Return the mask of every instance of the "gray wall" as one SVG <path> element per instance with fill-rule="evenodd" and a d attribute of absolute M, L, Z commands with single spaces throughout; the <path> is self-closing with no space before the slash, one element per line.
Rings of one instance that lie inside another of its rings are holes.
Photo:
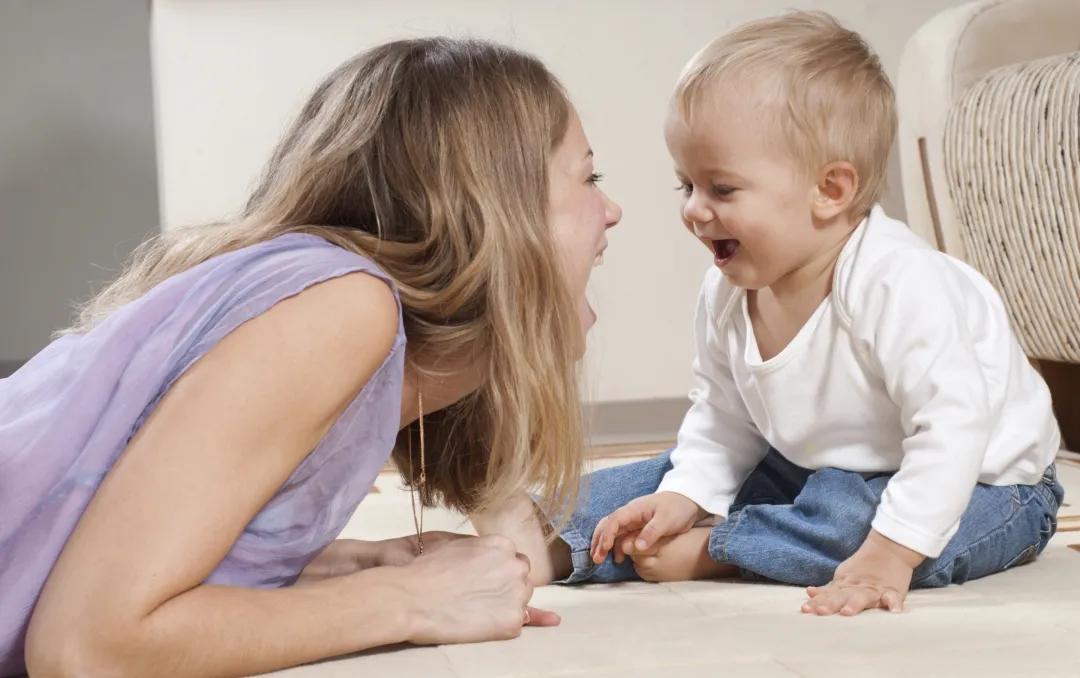
<path fill-rule="evenodd" d="M 147 1 L 133 0 L 0 0 L 0 378 L 14 365 L 41 350 L 54 330 L 68 323 L 73 302 L 85 298 L 118 268 L 130 252 L 158 224 Z"/>

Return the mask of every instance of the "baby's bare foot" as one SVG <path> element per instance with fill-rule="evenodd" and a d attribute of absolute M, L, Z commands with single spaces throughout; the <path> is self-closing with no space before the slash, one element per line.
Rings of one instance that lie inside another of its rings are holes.
<path fill-rule="evenodd" d="M 643 580 L 657 582 L 716 578 L 730 576 L 736 573 L 736 568 L 718 563 L 708 554 L 708 541 L 711 529 L 707 527 L 695 527 L 684 533 L 663 538 L 646 553 L 630 554 L 634 562 L 635 570 Z"/>

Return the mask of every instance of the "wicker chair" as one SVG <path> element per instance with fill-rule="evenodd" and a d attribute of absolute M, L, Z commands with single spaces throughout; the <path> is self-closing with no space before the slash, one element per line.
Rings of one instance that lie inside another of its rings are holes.
<path fill-rule="evenodd" d="M 941 13 L 924 25 L 909 41 L 902 56 L 898 86 L 899 140 L 906 207 L 910 226 L 938 248 L 970 263 L 987 277 L 1003 295 L 1021 343 L 1050 384 L 1059 420 L 1069 449 L 1080 450 L 1080 0 L 980 0 Z"/>

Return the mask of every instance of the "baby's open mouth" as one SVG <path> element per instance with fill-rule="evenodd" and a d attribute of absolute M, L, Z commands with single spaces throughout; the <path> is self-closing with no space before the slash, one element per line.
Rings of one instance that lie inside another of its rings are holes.
<path fill-rule="evenodd" d="M 740 244 L 738 240 L 734 239 L 711 240 L 717 264 L 721 264 L 725 263 L 729 260 L 737 253 Z"/>

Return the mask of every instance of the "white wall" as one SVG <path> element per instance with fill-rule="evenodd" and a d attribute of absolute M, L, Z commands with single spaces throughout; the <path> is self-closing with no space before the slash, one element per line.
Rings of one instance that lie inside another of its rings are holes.
<path fill-rule="evenodd" d="M 0 379 L 8 366 L 29 358 L 46 344 L 52 331 L 69 323 L 72 302 L 86 298 L 96 286 L 110 278 L 134 246 L 158 225 L 147 4 L 137 0 L 1 0 L 0 5 Z"/>
<path fill-rule="evenodd" d="M 622 0 L 616 1 L 473 1 L 221 0 L 214 2 L 158 0 L 153 3 L 153 37 L 163 223 L 170 225 L 214 219 L 237 212 L 277 137 L 318 80 L 341 61 L 364 48 L 394 38 L 438 34 L 492 38 L 537 54 L 564 81 L 579 109 L 597 156 L 597 167 L 607 175 L 605 188 L 625 208 L 623 224 L 613 233 L 605 264 L 594 275 L 593 296 L 601 318 L 592 336 L 588 360 L 593 401 L 618 401 L 682 397 L 688 388 L 692 341 L 691 324 L 696 292 L 709 258 L 680 227 L 671 164 L 663 145 L 661 126 L 670 89 L 684 62 L 705 42 L 738 23 L 793 7 L 824 9 L 863 34 L 877 50 L 894 81 L 901 50 L 908 37 L 932 14 L 959 3 L 955 0 L 762 0 L 755 2 Z M 903 217 L 896 159 L 886 209 Z"/>

